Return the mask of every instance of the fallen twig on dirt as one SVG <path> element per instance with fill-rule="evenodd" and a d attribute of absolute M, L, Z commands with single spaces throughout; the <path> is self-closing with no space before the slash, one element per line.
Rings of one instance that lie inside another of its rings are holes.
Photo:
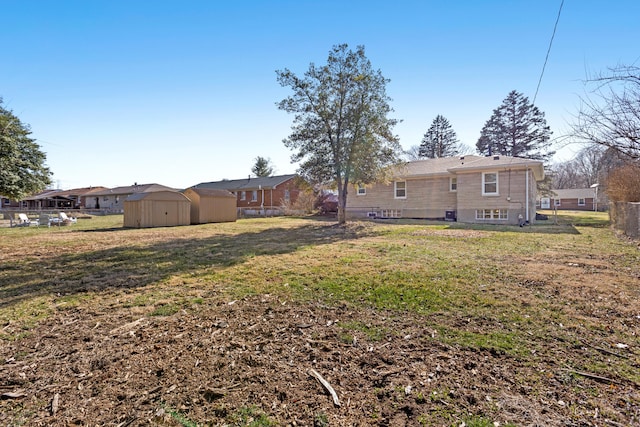
<path fill-rule="evenodd" d="M 600 376 L 586 372 L 582 371 L 578 371 L 570 369 L 566 369 L 569 373 L 581 376 L 601 382 L 611 383 L 612 384 L 623 385 L 620 382 L 610 378 Z"/>
<path fill-rule="evenodd" d="M 340 403 L 337 394 L 330 384 L 321 376 L 318 372 L 311 368 L 308 372 L 319 381 L 331 395 L 333 399 L 334 405 L 339 407 Z"/>
<path fill-rule="evenodd" d="M 622 354 L 597 346 L 591 344 L 583 341 L 583 344 L 592 348 L 602 353 L 604 353 L 610 355 L 627 359 L 629 359 L 630 358 L 626 355 Z"/>

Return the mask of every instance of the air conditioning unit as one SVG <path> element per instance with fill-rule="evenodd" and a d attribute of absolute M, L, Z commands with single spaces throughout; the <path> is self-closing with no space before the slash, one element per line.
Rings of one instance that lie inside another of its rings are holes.
<path fill-rule="evenodd" d="M 377 213 L 375 212 L 368 212 L 366 217 L 373 218 L 377 217 Z"/>

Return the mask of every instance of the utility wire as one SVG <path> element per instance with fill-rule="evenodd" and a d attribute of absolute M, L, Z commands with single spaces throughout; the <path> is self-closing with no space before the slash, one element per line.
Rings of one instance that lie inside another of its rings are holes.
<path fill-rule="evenodd" d="M 564 2 L 564 0 L 562 0 L 560 6 L 555 24 L 554 26 L 552 35 L 549 44 L 545 59 L 542 70 L 540 75 L 535 94 L 533 100 L 533 105 L 535 103 L 540 86 L 545 70 L 549 55 L 552 45 L 561 13 Z"/>

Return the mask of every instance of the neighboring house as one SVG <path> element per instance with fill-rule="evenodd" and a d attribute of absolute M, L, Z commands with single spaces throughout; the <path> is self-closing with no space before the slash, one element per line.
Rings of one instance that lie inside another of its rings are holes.
<path fill-rule="evenodd" d="M 123 213 L 124 207 L 124 200 L 132 194 L 156 192 L 161 191 L 171 191 L 175 192 L 178 190 L 158 184 L 148 184 L 138 185 L 137 183 L 131 186 L 119 187 L 93 192 L 86 197 L 85 204 L 86 209 L 97 209 L 119 213 Z"/>
<path fill-rule="evenodd" d="M 536 183 L 544 178 L 544 169 L 541 161 L 505 156 L 468 156 L 418 160 L 395 168 L 390 182 L 365 186 L 355 185 L 349 189 L 347 203 L 347 216 L 351 218 L 364 217 L 435 219 L 455 220 L 466 223 L 518 224 L 520 219 L 533 223 L 535 219 Z"/>
<path fill-rule="evenodd" d="M 8 198 L 3 196 L 0 196 L 0 209 L 18 208 L 20 206 L 19 202 Z"/>
<path fill-rule="evenodd" d="M 25 198 L 19 202 L 20 207 L 30 210 L 47 210 L 70 209 L 82 209 L 86 207 L 86 198 L 93 193 L 106 190 L 106 187 L 89 187 L 67 190 L 47 190 Z"/>
<path fill-rule="evenodd" d="M 556 189 L 551 191 L 555 194 L 553 196 L 543 197 L 538 197 L 538 206 L 542 209 L 575 210 L 592 211 L 598 209 L 602 209 L 605 205 L 599 206 L 596 203 L 596 194 L 594 188 L 584 188 L 580 189 Z"/>
<path fill-rule="evenodd" d="M 283 206 L 290 206 L 294 204 L 302 190 L 298 184 L 298 176 L 294 174 L 286 175 L 267 177 L 249 177 L 245 179 L 216 181 L 197 184 L 191 188 L 198 189 L 200 188 L 226 190 L 232 193 L 236 196 L 236 205 L 239 210 L 246 214 L 277 214 L 282 212 Z"/>

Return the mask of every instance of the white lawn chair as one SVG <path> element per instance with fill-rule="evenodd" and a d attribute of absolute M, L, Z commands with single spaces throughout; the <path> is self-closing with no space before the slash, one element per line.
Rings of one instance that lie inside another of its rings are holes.
<path fill-rule="evenodd" d="M 29 227 L 27 226 L 33 225 L 38 226 L 40 221 L 36 220 L 30 220 L 27 215 L 23 213 L 19 213 L 18 216 L 18 221 L 17 226 L 24 226 Z"/>

